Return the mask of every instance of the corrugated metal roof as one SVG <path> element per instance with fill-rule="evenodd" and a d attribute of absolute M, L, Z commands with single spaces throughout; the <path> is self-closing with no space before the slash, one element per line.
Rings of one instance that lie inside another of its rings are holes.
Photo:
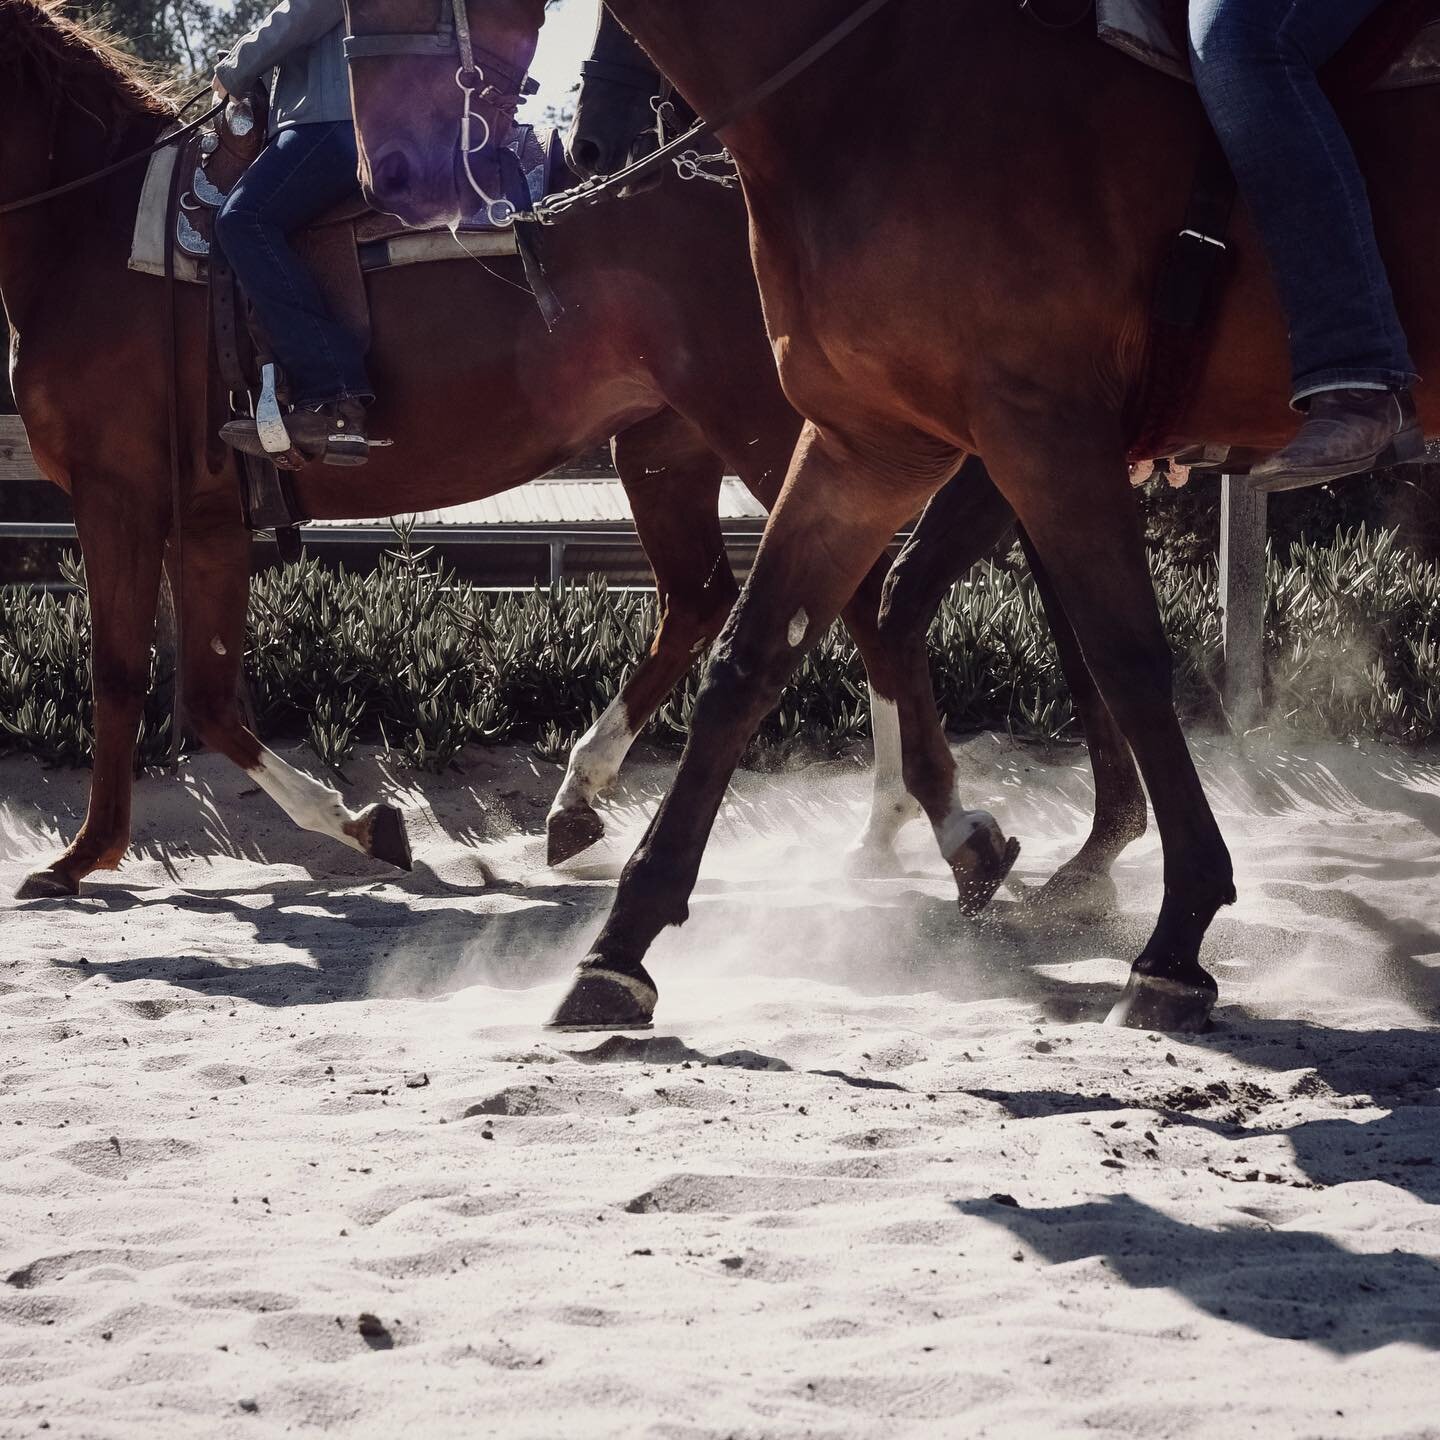
<path fill-rule="evenodd" d="M 495 526 L 535 527 L 584 524 L 630 526 L 634 519 L 623 487 L 617 479 L 600 478 L 592 479 L 541 479 L 485 499 L 405 517 L 421 525 Z M 726 477 L 722 483 L 718 513 L 722 520 L 764 520 L 766 513 L 736 477 Z M 362 525 L 389 526 L 389 519 L 360 521 L 316 521 L 317 525 Z"/>

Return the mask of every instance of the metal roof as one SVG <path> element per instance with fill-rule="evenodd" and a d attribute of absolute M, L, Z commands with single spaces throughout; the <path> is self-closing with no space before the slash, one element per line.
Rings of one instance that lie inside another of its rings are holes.
<path fill-rule="evenodd" d="M 451 525 L 473 527 L 541 527 L 557 525 L 632 525 L 634 519 L 623 487 L 617 479 L 555 479 L 543 478 L 493 496 L 465 504 L 393 518 L 412 519 L 417 525 Z M 736 477 L 726 477 L 722 483 L 718 512 L 722 521 L 765 520 L 766 512 Z M 318 526 L 390 526 L 389 518 L 359 521 L 323 520 L 312 522 Z"/>

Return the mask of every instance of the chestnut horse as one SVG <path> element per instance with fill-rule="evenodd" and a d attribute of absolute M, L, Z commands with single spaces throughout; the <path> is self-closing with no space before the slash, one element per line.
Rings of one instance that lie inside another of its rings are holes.
<path fill-rule="evenodd" d="M 648 1024 L 657 992 L 642 960 L 661 927 L 682 922 L 712 821 L 745 741 L 791 672 L 905 515 L 949 477 L 962 454 L 978 454 L 1042 556 L 1103 696 L 1138 760 L 1165 850 L 1161 913 L 1110 1019 L 1146 1028 L 1188 1030 L 1206 1025 L 1218 988 L 1199 960 L 1204 934 L 1219 907 L 1235 900 L 1232 866 L 1174 712 L 1171 663 L 1127 481 L 1128 409 L 1141 389 L 1149 303 L 1162 242 L 1178 225 L 1207 125 L 1194 92 L 1099 43 L 1091 26 L 1038 26 L 1015 1 L 891 0 L 613 0 L 611 9 L 703 116 L 736 113 L 721 135 L 740 172 L 751 219 L 752 254 L 786 393 L 807 423 L 747 588 L 713 652 L 674 786 L 623 874 L 611 914 L 554 1020 L 561 1025 Z M 1285 326 L 1251 222 L 1240 214 L 1231 237 L 1233 265 L 1208 356 L 1185 415 L 1158 454 L 1209 441 L 1272 450 L 1292 433 Z M 1420 368 L 1440 350 L 1436 215 L 1418 187 L 1440 142 L 1440 95 L 1424 88 L 1365 95 L 1343 108 L 1370 184 L 1378 230 Z M 474 44 L 523 70 L 544 17 L 544 0 L 469 0 Z M 457 203 L 439 187 L 406 218 L 443 219 Z M 406 94 L 403 107 L 424 116 L 443 101 L 438 73 L 428 93 Z M 1440 395 L 1420 391 L 1421 423 L 1432 434 L 1440 423 Z M 766 84 L 808 52 L 812 58 L 777 89 Z"/>
<path fill-rule="evenodd" d="M 315 518 L 375 516 L 472 500 L 519 484 L 609 437 L 658 585 L 662 617 L 654 643 L 612 706 L 577 747 L 548 823 L 552 858 L 575 853 L 603 832 L 593 798 L 613 777 L 633 737 L 722 624 L 736 595 L 715 511 L 722 474 L 730 466 L 763 501 L 774 500 L 800 424 L 774 377 L 745 246 L 740 199 L 706 188 L 674 187 L 640 207 L 595 218 L 549 248 L 551 274 L 572 305 L 563 333 L 548 335 L 513 259 L 465 260 L 385 272 L 371 278 L 378 432 L 394 439 L 359 476 L 313 466 L 297 478 L 300 502 Z M 0 218 L 0 289 L 13 331 L 12 385 L 41 470 L 70 493 L 88 577 L 93 619 L 94 765 L 88 814 L 71 846 L 21 885 L 22 898 L 74 895 L 86 874 L 118 864 L 128 844 L 134 745 L 148 677 L 152 619 L 173 512 L 167 477 L 163 282 L 126 268 L 143 167 L 138 165 L 92 187 Z M 349 811 L 338 793 L 285 764 L 244 727 L 234 699 L 243 650 L 250 552 L 232 466 L 208 470 L 205 293 L 185 286 L 176 294 L 183 468 L 181 569 L 185 711 L 203 742 L 234 760 L 301 825 L 399 866 L 410 862 L 402 817 L 388 804 Z M 121 52 L 40 0 L 0 0 L 0 204 L 35 194 L 151 144 L 172 112 Z M 886 761 L 883 742 L 875 810 L 861 849 L 879 856 L 909 807 L 894 753 Z M 875 617 L 883 568 L 877 568 L 852 616 L 861 649 L 878 666 Z M 951 849 L 962 875 L 975 848 L 964 838 Z M 680 237 L 685 252 L 655 248 L 655 234 Z"/>
<path fill-rule="evenodd" d="M 909 739 L 902 758 L 905 786 L 943 838 L 957 808 L 954 761 L 935 705 L 926 656 L 926 637 L 939 604 L 952 585 L 969 570 L 975 558 L 1014 530 L 1014 513 L 995 489 L 979 461 L 972 459 L 930 502 L 901 552 L 886 583 L 880 620 L 885 671 L 871 676 L 873 717 L 877 725 L 890 725 L 904 708 Z M 1109 911 L 1116 898 L 1109 871 L 1121 851 L 1146 830 L 1146 798 L 1129 748 L 1099 694 L 1048 578 L 1022 528 L 1017 534 L 1032 569 L 1091 758 L 1095 784 L 1095 813 L 1086 843 L 1031 898 L 1074 919 Z M 592 53 L 585 65 L 565 148 L 571 168 L 585 180 L 612 174 L 647 155 L 694 120 L 693 110 L 671 89 L 634 39 L 602 4 Z M 620 192 L 624 197 L 662 182 L 663 169 Z M 863 852 L 878 860 L 883 851 L 878 844 Z M 899 744 L 877 748 L 877 758 Z"/>
<path fill-rule="evenodd" d="M 553 857 L 574 853 L 603 831 L 592 800 L 613 777 L 632 738 L 721 625 L 736 596 L 716 513 L 722 473 L 732 466 L 762 499 L 774 500 L 800 424 L 775 382 L 743 239 L 739 198 L 683 189 L 645 210 L 609 215 L 557 241 L 549 256 L 555 280 L 576 302 L 562 335 L 548 336 L 515 259 L 460 260 L 383 272 L 370 280 L 378 391 L 375 431 L 394 440 L 358 475 L 314 465 L 296 478 L 300 503 L 315 518 L 376 516 L 473 500 L 517 485 L 610 437 L 642 541 L 655 569 L 662 613 L 655 641 L 616 701 L 577 747 L 548 824 Z M 167 479 L 163 282 L 126 268 L 143 165 L 66 197 L 0 218 L 0 288 L 13 332 L 13 388 L 41 471 L 70 493 L 88 579 L 93 621 L 94 759 L 89 811 L 72 845 L 21 885 L 22 898 L 76 894 L 83 876 L 118 864 L 128 844 L 134 743 L 148 678 L 152 622 L 172 511 Z M 233 468 L 207 469 L 205 292 L 186 285 L 177 291 L 182 463 L 184 710 L 203 742 L 240 764 L 298 823 L 399 866 L 410 863 L 403 821 L 391 805 L 348 810 L 338 793 L 290 767 L 245 729 L 233 698 L 243 651 L 250 554 Z M 37 0 L 0 0 L 0 203 L 27 197 L 152 143 L 172 112 L 131 61 L 96 34 Z M 633 257 L 666 229 L 694 237 L 705 286 L 687 264 L 660 254 L 639 277 Z M 889 816 L 904 806 L 897 761 L 887 766 L 870 840 L 883 846 Z M 881 573 L 877 570 L 855 626 L 871 653 Z"/>

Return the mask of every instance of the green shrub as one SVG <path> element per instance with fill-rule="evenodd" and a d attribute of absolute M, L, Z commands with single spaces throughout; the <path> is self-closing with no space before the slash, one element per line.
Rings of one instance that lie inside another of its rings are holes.
<path fill-rule="evenodd" d="M 370 574 L 328 569 L 311 559 L 255 579 L 244 666 L 257 724 L 268 735 L 303 736 L 324 763 L 338 769 L 357 742 L 380 743 L 415 766 L 441 771 L 470 743 L 529 742 L 546 758 L 558 759 L 615 695 L 650 643 L 657 613 L 653 595 L 608 591 L 601 582 L 497 595 L 469 586 L 406 541 Z M 1271 722 L 1305 735 L 1382 737 L 1417 744 L 1440 738 L 1440 568 L 1397 547 L 1393 534 L 1360 528 L 1323 545 L 1302 542 L 1270 560 L 1266 647 Z M 1035 586 L 1013 558 L 978 566 L 944 601 L 930 635 L 934 687 L 947 725 L 954 730 L 996 728 L 1044 740 L 1076 737 L 1075 721 Z M 90 745 L 89 615 L 85 597 L 15 587 L 0 591 L 0 748 L 33 753 L 51 763 L 84 764 Z M 810 652 L 752 747 L 751 760 L 773 763 L 796 751 L 834 750 L 868 732 L 864 669 L 838 626 Z M 1187 720 L 1217 721 L 1222 635 L 1214 564 L 1185 564 L 1159 553 L 1152 561 L 1162 617 L 1174 652 L 1177 705 Z M 670 746 L 683 740 L 699 679 L 693 672 L 653 719 L 647 738 Z M 161 758 L 169 741 L 166 705 L 152 696 L 143 731 L 141 763 Z"/>

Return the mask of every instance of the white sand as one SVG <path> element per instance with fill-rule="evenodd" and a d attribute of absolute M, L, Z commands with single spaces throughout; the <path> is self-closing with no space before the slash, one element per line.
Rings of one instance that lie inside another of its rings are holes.
<path fill-rule="evenodd" d="M 616 840 L 560 875 L 545 871 L 539 829 L 557 773 L 510 750 L 473 758 L 458 778 L 389 777 L 413 807 L 418 872 L 405 878 L 293 829 L 237 772 L 209 756 L 139 787 L 135 857 L 75 902 L 0 906 L 0 1435 L 542 1437 L 1248 1436 L 1440 1437 L 1440 768 L 1393 751 L 1322 746 L 1237 760 L 1202 744 L 1206 779 L 1236 856 L 1242 901 L 1214 925 L 1208 953 L 1223 990 L 1219 1029 L 1198 1040 L 1099 1027 L 1158 901 L 1159 857 L 1153 833 L 1120 863 L 1123 918 L 1083 934 L 1026 933 L 1003 896 L 983 930 L 958 920 L 921 826 L 905 834 L 906 880 L 844 881 L 839 854 L 859 824 L 864 776 L 841 765 L 781 778 L 745 777 L 709 857 L 688 928 L 664 937 L 653 964 L 663 992 L 653 1039 L 551 1036 L 538 1028 L 603 909 L 644 813 L 631 802 Z M 1088 769 L 982 738 L 964 747 L 972 792 L 1025 841 L 1020 873 L 1038 881 L 1073 847 L 1088 816 Z M 87 776 L 0 764 L 0 887 L 5 892 L 77 822 Z M 378 787 L 379 766 L 356 762 L 350 799 Z M 650 766 L 631 793 L 647 803 L 668 771 Z"/>

